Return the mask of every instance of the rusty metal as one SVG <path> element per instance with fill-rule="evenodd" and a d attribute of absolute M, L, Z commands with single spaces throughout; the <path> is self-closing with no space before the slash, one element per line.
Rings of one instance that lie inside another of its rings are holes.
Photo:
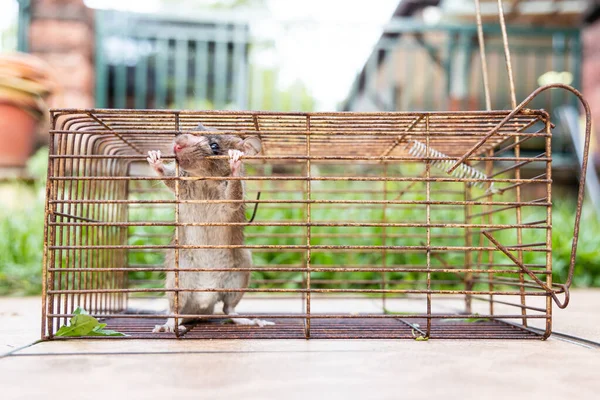
<path fill-rule="evenodd" d="M 335 318 L 320 318 L 316 316 L 312 322 L 311 339 L 413 339 L 423 331 L 419 328 L 425 324 L 424 319 L 412 319 L 401 317 L 378 319 L 379 323 L 374 324 L 374 319 L 367 316 L 348 319 L 342 316 Z M 303 339 L 305 336 L 303 318 L 276 318 L 262 314 L 260 318 L 270 318 L 277 324 L 257 331 L 247 327 L 225 324 L 219 319 L 209 319 L 205 322 L 189 326 L 190 330 L 183 334 L 182 339 L 211 339 L 217 337 L 223 339 Z M 455 318 L 437 318 L 432 322 L 431 339 L 469 339 L 475 337 L 490 339 L 539 339 L 540 335 L 534 331 L 523 329 L 508 323 L 480 318 L 480 322 L 466 322 L 462 316 Z M 128 338 L 159 339 L 168 339 L 174 335 L 166 333 L 154 334 L 150 332 L 155 325 L 164 321 L 154 316 L 140 315 L 147 318 L 131 318 L 113 317 L 105 320 L 108 328 L 129 333 Z"/>
<path fill-rule="evenodd" d="M 174 338 L 176 334 L 151 334 L 152 327 L 168 318 L 201 318 L 180 338 L 417 338 L 546 338 L 550 333 L 553 300 L 562 308 L 568 301 L 580 220 L 584 171 L 579 193 L 572 256 L 567 283 L 551 282 L 551 124 L 546 112 L 524 109 L 531 96 L 513 111 L 416 113 L 280 113 L 267 112 L 76 109 L 53 110 L 48 172 L 44 258 L 43 338 L 50 339 L 80 305 L 115 329 L 138 338 Z M 179 200 L 179 183 L 185 180 L 224 178 L 176 176 L 174 196 L 150 171 L 141 152 L 160 150 L 172 161 L 171 143 L 175 134 L 193 130 L 199 122 L 218 133 L 258 134 L 265 145 L 263 154 L 246 158 L 247 174 L 243 179 L 248 190 L 246 203 L 260 206 L 252 222 L 188 222 L 179 217 L 178 205 L 194 203 L 232 203 L 236 200 Z M 209 265 L 179 266 L 180 249 L 251 248 L 255 258 L 252 268 L 226 268 L 222 271 L 252 271 L 254 280 L 248 289 L 183 288 L 178 285 L 181 274 L 216 270 Z M 240 316 L 273 319 L 277 325 L 263 328 L 226 325 L 224 315 L 183 315 L 178 310 L 178 294 L 185 292 L 246 292 L 243 303 L 257 297 L 266 307 Z M 245 226 L 246 240 L 244 245 L 183 245 L 178 242 L 178 229 L 196 226 Z M 354 312 L 342 306 L 322 314 L 319 302 L 350 298 L 379 307 L 379 312 Z M 154 312 L 143 305 L 172 292 L 176 313 Z M 521 156 L 520 143 L 535 137 L 545 138 L 546 149 L 537 156 Z M 464 163 L 482 174 L 450 175 L 431 166 Z M 175 266 L 167 269 L 162 263 L 165 249 L 175 249 Z M 405 146 L 415 140 L 425 145 L 425 153 L 411 155 Z M 175 287 L 166 290 L 160 281 L 166 272 L 175 272 Z M 264 314 L 282 298 L 293 303 L 295 312 L 283 312 L 280 306 Z M 543 334 L 526 328 L 532 320 L 547 321 Z M 446 302 L 463 305 L 454 313 L 436 311 Z M 542 171 L 529 178 L 520 173 L 523 167 L 534 167 Z M 588 158 L 589 122 L 586 131 L 585 161 Z M 535 198 L 524 194 L 536 187 Z M 567 299 L 562 303 L 557 296 L 564 293 Z M 142 314 L 130 308 L 133 301 Z"/>
<path fill-rule="evenodd" d="M 180 195 L 180 181 L 181 175 L 179 162 L 175 161 L 175 177 L 177 178 L 175 182 L 174 192 L 176 201 L 174 218 L 175 226 L 175 230 L 173 238 L 174 260 L 174 280 L 175 290 L 173 294 L 173 308 L 175 312 L 174 323 L 175 328 L 179 326 L 179 319 L 177 315 L 180 313 L 179 299 L 180 299 L 179 293 L 180 261 L 180 251 L 181 246 L 179 245 L 180 237 L 179 221 L 180 209 L 179 205 Z M 180 118 L 179 113 L 175 113 L 175 127 L 177 131 L 180 131 Z M 180 333 L 178 329 L 175 329 L 175 335 L 178 339 L 180 337 Z"/>
<path fill-rule="evenodd" d="M 515 87 L 510 53 L 504 14 L 502 0 L 497 0 L 498 4 L 498 11 L 499 21 L 501 28 L 502 38 L 505 55 L 505 60 L 506 68 L 508 76 L 509 86 L 511 98 L 511 106 L 513 109 L 517 106 Z"/>
<path fill-rule="evenodd" d="M 551 296 L 559 308 L 566 308 L 569 302 L 570 297 L 569 290 L 569 286 L 565 284 L 553 284 L 561 289 L 558 292 L 552 289 L 538 278 L 535 274 L 522 264 L 522 261 L 516 258 L 503 246 L 487 232 L 483 232 L 483 235 L 489 240 L 508 257 L 536 282 L 541 287 Z M 557 293 L 565 293 L 565 299 L 563 303 L 557 298 Z M 522 289 L 521 298 L 525 299 L 525 293 Z M 520 278 L 521 283 L 524 282 L 521 273 Z M 524 306 L 524 302 L 522 299 L 522 303 Z"/>
<path fill-rule="evenodd" d="M 480 0 L 475 0 L 476 21 L 477 27 L 478 40 L 481 63 L 482 76 L 484 91 L 486 110 L 490 111 L 492 109 L 491 102 L 491 98 L 489 85 L 488 70 L 487 59 L 485 49 L 485 43 L 483 31 L 481 14 L 480 7 Z"/>
<path fill-rule="evenodd" d="M 304 321 L 304 335 L 307 340 L 311 337 L 311 321 L 310 317 L 311 309 L 311 256 L 311 201 L 311 159 L 310 157 L 312 148 L 311 147 L 311 117 L 307 115 L 306 118 L 306 123 L 305 154 L 307 158 L 306 161 L 306 175 L 308 178 L 306 182 L 305 192 L 307 201 L 305 215 L 307 224 L 305 237 L 306 241 L 306 255 L 304 259 L 307 271 L 303 278 L 306 289 L 304 301 L 303 308 L 308 316 Z"/>

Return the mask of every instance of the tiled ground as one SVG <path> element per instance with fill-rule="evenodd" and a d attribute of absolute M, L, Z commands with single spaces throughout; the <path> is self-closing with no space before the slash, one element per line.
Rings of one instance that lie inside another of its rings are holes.
<path fill-rule="evenodd" d="M 3 399 L 127 398 L 132 399 L 167 398 L 192 399 L 308 399 L 378 399 L 421 398 L 454 399 L 557 398 L 595 399 L 600 391 L 600 353 L 598 349 L 552 336 L 548 341 L 528 340 L 434 340 L 418 342 L 411 340 L 307 340 L 299 339 L 264 340 L 81 340 L 44 342 L 19 350 L 0 360 L 0 385 Z M 39 299 L 1 298 L 0 303 L 0 351 L 4 352 L 32 342 L 39 337 Z M 578 290 L 572 293 L 572 302 L 567 310 L 555 310 L 554 329 L 558 331 L 600 342 L 600 290 Z M 453 305 L 438 304 L 439 310 L 451 310 Z M 247 299 L 245 307 L 257 307 L 253 300 Z"/>

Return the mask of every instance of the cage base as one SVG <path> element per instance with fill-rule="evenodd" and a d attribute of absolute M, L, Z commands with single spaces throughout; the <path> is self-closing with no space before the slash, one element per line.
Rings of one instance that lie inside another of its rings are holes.
<path fill-rule="evenodd" d="M 310 339 L 414 339 L 422 335 L 427 325 L 427 319 L 379 318 L 362 318 L 353 316 L 349 318 L 311 318 Z M 222 319 L 207 320 L 187 325 L 188 331 L 180 337 L 184 339 L 305 339 L 305 318 L 269 318 L 269 314 L 264 314 L 264 319 L 275 322 L 275 325 L 263 327 L 235 325 Z M 432 318 L 430 339 L 543 339 L 541 335 L 525 328 L 498 320 L 480 320 L 471 322 L 466 320 L 448 320 Z M 165 318 L 138 318 L 125 317 L 106 319 L 107 329 L 113 329 L 128 335 L 126 338 L 135 339 L 174 339 L 175 335 L 171 333 L 151 333 L 154 327 L 165 323 Z"/>

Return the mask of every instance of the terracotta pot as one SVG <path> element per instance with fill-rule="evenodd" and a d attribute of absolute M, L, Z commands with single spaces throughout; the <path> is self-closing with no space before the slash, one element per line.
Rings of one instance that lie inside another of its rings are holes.
<path fill-rule="evenodd" d="M 9 103 L 0 103 L 0 167 L 24 167 L 33 149 L 36 124 L 37 122 L 35 118 L 22 109 Z"/>

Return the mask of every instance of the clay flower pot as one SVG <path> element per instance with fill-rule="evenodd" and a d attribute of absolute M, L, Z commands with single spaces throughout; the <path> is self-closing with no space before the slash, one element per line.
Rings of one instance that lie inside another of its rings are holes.
<path fill-rule="evenodd" d="M 57 89 L 50 67 L 42 60 L 32 55 L 21 53 L 0 56 L 0 167 L 20 167 L 24 166 L 33 149 L 37 124 L 46 117 L 48 110 L 46 100 Z"/>
<path fill-rule="evenodd" d="M 33 149 L 35 130 L 38 121 L 33 116 L 23 109 L 15 105 L 8 103 L 0 103 L 0 167 L 19 167 L 24 166 Z"/>

